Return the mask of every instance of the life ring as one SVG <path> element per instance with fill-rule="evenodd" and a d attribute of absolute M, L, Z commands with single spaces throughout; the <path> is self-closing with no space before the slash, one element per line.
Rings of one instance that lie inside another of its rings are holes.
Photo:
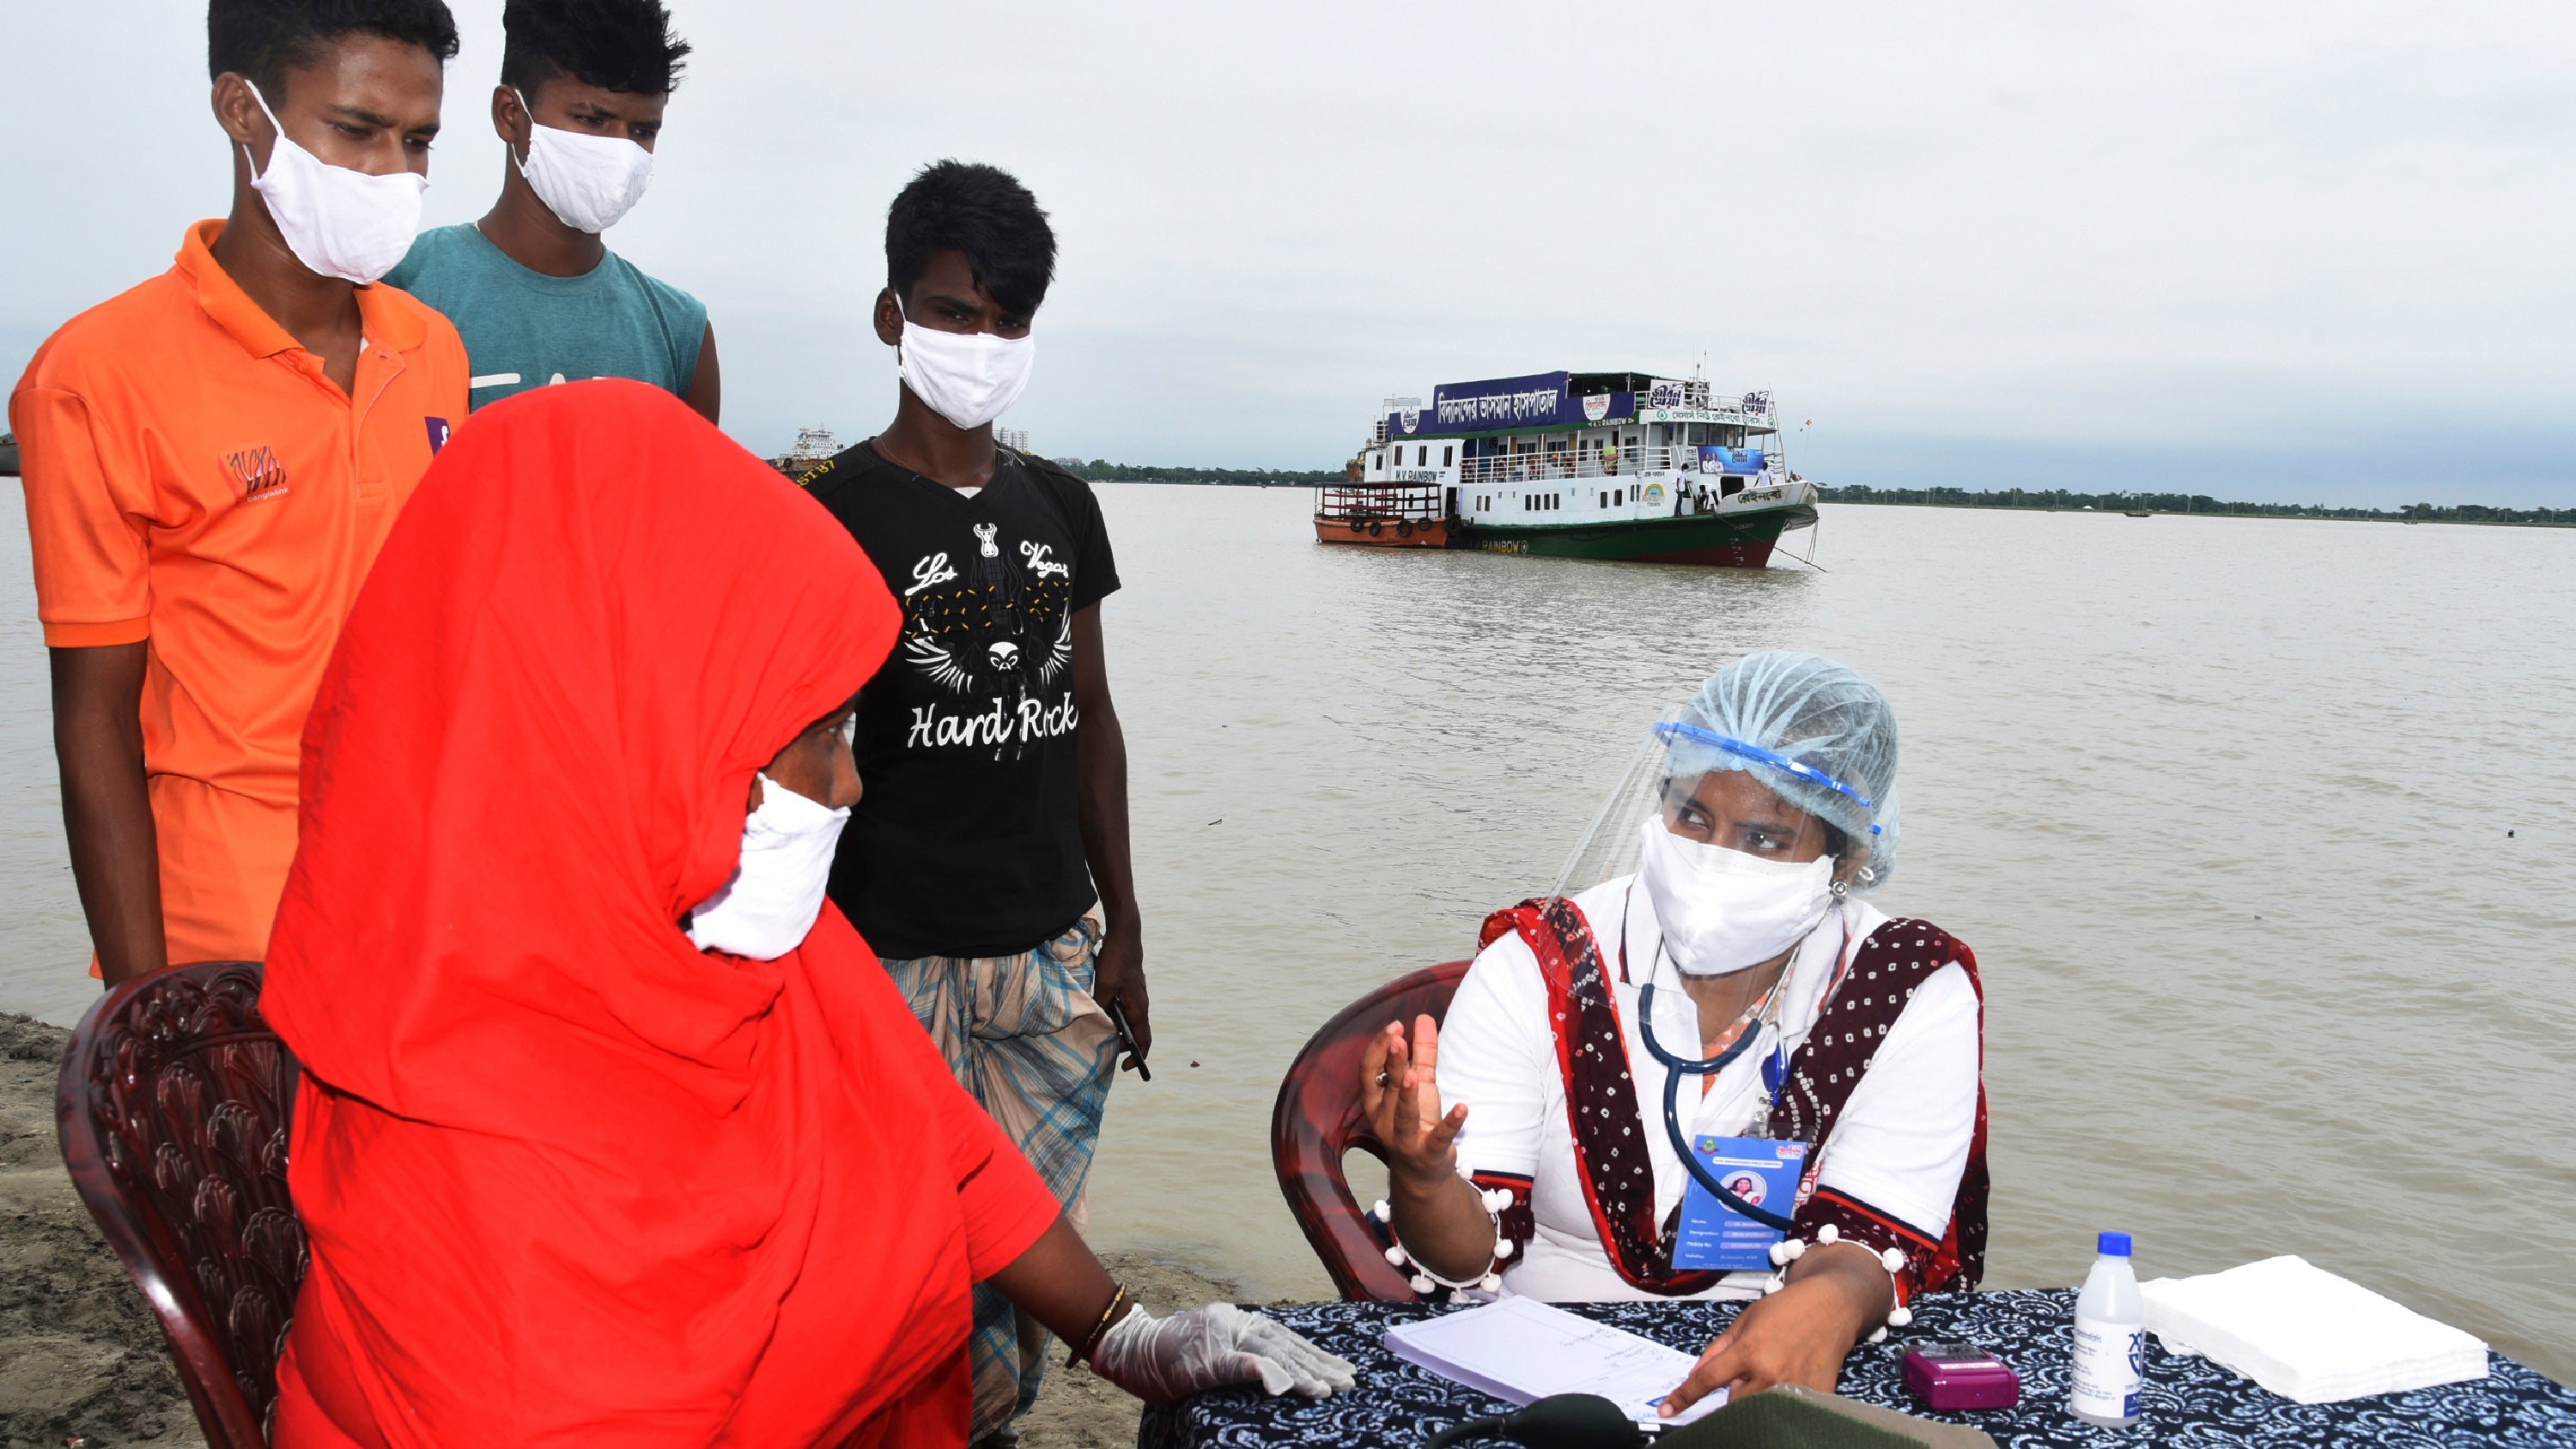
<path fill-rule="evenodd" d="M 1349 530 L 1356 535 L 1364 533 L 1367 527 L 1366 521 L 1354 517 L 1348 524 Z"/>
<path fill-rule="evenodd" d="M 1409 520 L 1399 520 L 1397 527 L 1398 538 L 1409 538 L 1414 530 L 1413 523 Z"/>
<path fill-rule="evenodd" d="M 1371 520 L 1366 528 L 1370 537 L 1382 536 L 1383 531 L 1383 522 L 1378 520 Z"/>

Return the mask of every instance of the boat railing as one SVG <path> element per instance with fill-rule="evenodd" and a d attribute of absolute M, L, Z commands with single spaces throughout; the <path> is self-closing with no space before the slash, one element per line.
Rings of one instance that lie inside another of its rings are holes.
<path fill-rule="evenodd" d="M 1699 455 L 1696 446 L 1623 447 L 1616 450 L 1558 450 L 1473 457 L 1461 461 L 1459 483 L 1463 486 L 1488 486 L 1550 481 L 1634 477 L 1678 470 L 1691 473 L 1699 472 Z"/>
<path fill-rule="evenodd" d="M 1446 489 L 1439 486 L 1373 485 L 1330 484 L 1316 489 L 1316 516 L 1320 519 L 1336 520 L 1403 519 L 1427 520 L 1440 518 L 1447 513 Z"/>

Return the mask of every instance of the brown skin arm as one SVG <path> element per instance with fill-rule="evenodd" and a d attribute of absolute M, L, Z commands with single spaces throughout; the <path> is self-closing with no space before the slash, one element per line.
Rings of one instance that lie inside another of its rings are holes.
<path fill-rule="evenodd" d="M 1662 1405 L 1664 1415 L 1677 1414 L 1716 1389 L 1730 1386 L 1737 1395 L 1756 1393 L 1781 1383 L 1795 1383 L 1832 1393 L 1846 1355 L 1865 1333 L 1884 1321 L 1895 1302 L 1891 1277 L 1872 1251 L 1856 1243 L 1838 1242 L 1812 1247 L 1791 1266 L 1784 1290 L 1748 1304 L 1730 1326 L 1703 1352 L 1686 1381 Z"/>
<path fill-rule="evenodd" d="M 1060 1216 L 1041 1238 L 1019 1257 L 987 1280 L 1016 1306 L 1076 1350 L 1086 1343 L 1117 1292 L 1117 1285 L 1071 1225 Z"/>
<path fill-rule="evenodd" d="M 64 817 L 76 885 L 104 979 L 110 987 L 169 965 L 158 882 L 157 831 L 149 804 L 139 707 L 149 645 L 138 644 L 50 649 L 51 695 Z"/>
<path fill-rule="evenodd" d="M 1403 1247 L 1440 1278 L 1462 1282 L 1490 1267 L 1496 1243 L 1494 1226 L 1473 1185 L 1457 1173 L 1454 1143 L 1469 1114 L 1464 1102 L 1442 1115 L 1436 1073 L 1439 1028 L 1429 1015 L 1417 1016 L 1410 1043 L 1401 1023 L 1391 1023 L 1367 1046 L 1360 1069 L 1363 1116 L 1388 1153 L 1392 1226 Z"/>
<path fill-rule="evenodd" d="M 1103 905 L 1106 933 L 1095 963 L 1094 997 L 1118 1005 L 1133 1033 L 1140 1053 L 1149 1053 L 1152 1039 L 1141 943 L 1141 925 L 1134 891 L 1129 820 L 1127 751 L 1107 680 L 1098 604 L 1077 611 L 1072 620 L 1074 684 L 1080 723 L 1078 773 L 1079 827 L 1086 857 Z M 1137 1060 L 1131 1056 L 1124 1065 L 1133 1070 Z"/>
<path fill-rule="evenodd" d="M 720 424 L 721 394 L 721 379 L 714 332 L 709 322 L 703 336 L 695 371 L 681 399 L 712 424 Z"/>

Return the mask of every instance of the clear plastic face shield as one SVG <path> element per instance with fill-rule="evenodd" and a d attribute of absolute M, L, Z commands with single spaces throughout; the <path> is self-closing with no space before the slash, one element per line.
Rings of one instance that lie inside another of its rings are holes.
<path fill-rule="evenodd" d="M 1838 895 L 1875 884 L 1870 849 L 1882 832 L 1880 803 L 1794 755 L 1795 744 L 1774 750 L 1669 718 L 1652 729 L 1560 873 L 1553 894 L 1570 898 L 1602 882 L 1637 873 L 1648 843 L 1642 828 L 1650 818 L 1679 839 L 1736 852 L 1758 861 L 1790 863 L 1830 856 Z M 1773 781 L 1790 782 L 1803 795 L 1826 792 L 1846 806 L 1838 813 L 1868 821 L 1866 832 L 1854 832 L 1785 798 Z"/>
<path fill-rule="evenodd" d="M 1838 901 L 1868 872 L 1872 843 L 1880 835 L 1876 802 L 1814 764 L 1796 757 L 1794 742 L 1775 749 L 1670 718 L 1653 729 L 1564 869 L 1556 893 L 1567 897 L 1633 873 L 1632 898 L 1651 907 L 1661 934 L 1658 956 L 1688 977 L 1724 976 L 1782 959 L 1828 918 Z M 1654 972 L 1640 982 L 1638 1021 L 1643 1044 L 1666 1069 L 1661 1114 L 1677 1158 L 1706 1192 L 1736 1213 L 1785 1233 L 1794 1227 L 1790 1217 L 1740 1196 L 1700 1160 L 1680 1122 L 1680 1084 L 1715 1075 L 1761 1043 L 1772 1049 L 1762 1075 L 1766 1103 L 1786 1078 L 1789 1054 L 1775 1030 L 1747 1029 L 1714 1057 L 1700 1057 L 1695 1034 L 1678 1044 L 1657 1037 Z M 1767 1104 L 1750 1129 L 1756 1138 L 1768 1134 Z"/>

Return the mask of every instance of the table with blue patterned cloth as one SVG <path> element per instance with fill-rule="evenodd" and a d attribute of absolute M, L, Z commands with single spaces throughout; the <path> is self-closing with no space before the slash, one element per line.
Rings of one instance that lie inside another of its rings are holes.
<path fill-rule="evenodd" d="M 1914 1324 L 1882 1345 L 1862 1345 L 1846 1362 L 1839 1391 L 1856 1400 L 1978 1427 L 2007 1449 L 2146 1444 L 2218 1449 L 2222 1446 L 2369 1446 L 2373 1449 L 2426 1449 L 2442 1446 L 2576 1446 L 2576 1393 L 2502 1356 L 2492 1356 L 2485 1380 L 2311 1407 L 2287 1401 L 2203 1358 L 2168 1355 L 2150 1333 L 2141 1423 L 2131 1431 L 2096 1430 L 2068 1414 L 2073 1290 L 1936 1295 L 1917 1301 Z M 1331 1304 L 1262 1310 L 1359 1366 L 1358 1390 L 1328 1400 L 1266 1399 L 1250 1389 L 1213 1392 L 1144 1416 L 1139 1449 L 1200 1449 L 1204 1446 L 1410 1446 L 1463 1419 L 1507 1412 L 1509 1406 L 1394 1357 L 1382 1343 L 1386 1328 L 1443 1311 L 1417 1305 Z M 1999 1356 L 2021 1376 L 2022 1402 L 2010 1410 L 1933 1415 L 1909 1398 L 1898 1360 L 1907 1345 L 1962 1339 Z M 1575 1312 L 1696 1354 L 1737 1312 L 1736 1304 L 1649 1302 L 1562 1305 Z"/>

